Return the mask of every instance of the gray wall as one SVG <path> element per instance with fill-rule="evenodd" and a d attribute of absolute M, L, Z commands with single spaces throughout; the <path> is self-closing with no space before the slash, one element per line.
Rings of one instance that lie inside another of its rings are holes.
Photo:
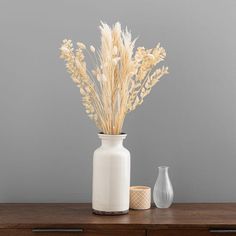
<path fill-rule="evenodd" d="M 171 73 L 157 85 L 141 107 L 127 117 L 124 129 L 128 136 L 125 144 L 132 154 L 132 185 L 154 185 L 157 175 L 157 166 L 162 165 L 169 165 L 175 193 L 175 202 L 236 201 L 236 65 L 236 0 L 134 0 L 100 1 L 88 0 L 84 1 L 72 0 L 49 1 L 15 0 L 0 0 L 0 7 L 0 202 L 86 202 L 91 200 L 92 152 L 99 144 L 96 128 L 86 115 L 80 101 L 79 91 L 71 81 L 59 56 L 58 48 L 65 37 L 95 45 L 99 45 L 99 21 L 103 20 L 111 24 L 118 20 L 131 29 L 134 36 L 139 36 L 137 46 L 153 47 L 159 40 L 167 50 L 168 56 L 165 64 L 169 66 Z"/>

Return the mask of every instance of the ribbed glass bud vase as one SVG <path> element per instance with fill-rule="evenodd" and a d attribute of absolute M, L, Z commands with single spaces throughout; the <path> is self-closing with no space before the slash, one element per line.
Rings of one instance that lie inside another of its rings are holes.
<path fill-rule="evenodd" d="M 153 199 L 156 206 L 156 207 L 161 208 L 169 208 L 173 201 L 173 195 L 174 197 L 173 189 L 169 176 L 168 171 L 169 167 L 165 166 L 161 166 L 159 167 L 158 168 L 159 172 L 157 180 L 154 187 L 153 194 Z"/>

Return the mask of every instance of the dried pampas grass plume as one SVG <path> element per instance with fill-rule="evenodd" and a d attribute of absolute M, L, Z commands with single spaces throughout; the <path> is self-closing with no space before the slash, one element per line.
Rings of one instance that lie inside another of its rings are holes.
<path fill-rule="evenodd" d="M 60 49 L 61 53 L 61 58 L 65 60 L 67 69 L 73 81 L 80 90 L 82 98 L 82 102 L 89 117 L 93 120 L 100 131 L 106 134 L 121 134 L 122 128 L 127 113 L 136 109 L 136 107 L 142 104 L 144 99 L 150 92 L 153 86 L 159 81 L 162 76 L 168 74 L 168 67 L 163 66 L 155 69 L 156 65 L 165 59 L 166 55 L 165 49 L 158 44 L 155 48 L 149 49 L 142 47 L 138 47 L 135 53 L 133 53 L 135 41 L 131 39 L 131 34 L 128 30 L 122 31 L 119 21 L 111 27 L 101 21 L 100 32 L 101 30 L 101 47 L 98 49 L 91 45 L 87 51 L 86 45 L 80 42 L 77 43 L 77 47 L 75 50 L 71 40 L 64 39 Z M 87 69 L 85 61 L 85 52 L 94 57 L 95 68 L 90 73 Z"/>

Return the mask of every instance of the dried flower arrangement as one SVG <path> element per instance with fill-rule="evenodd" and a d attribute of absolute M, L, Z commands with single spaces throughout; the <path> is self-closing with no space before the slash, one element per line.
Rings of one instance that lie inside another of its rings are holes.
<path fill-rule="evenodd" d="M 153 69 L 159 62 L 163 61 L 166 56 L 165 49 L 158 44 L 154 49 L 147 49 L 139 46 L 133 56 L 134 45 L 136 40 L 131 40 L 131 34 L 128 30 L 122 31 L 119 21 L 112 27 L 110 27 L 102 22 L 100 27 L 101 33 L 101 48 L 96 50 L 92 45 L 88 50 L 83 43 L 79 42 L 75 51 L 73 47 L 72 41 L 65 39 L 60 49 L 61 53 L 61 58 L 65 60 L 67 69 L 72 79 L 79 89 L 82 97 L 82 101 L 88 115 L 95 123 L 98 129 L 105 134 L 119 134 L 121 133 L 124 120 L 128 112 L 132 111 L 138 106 L 142 104 L 144 97 L 148 95 L 153 87 L 160 79 L 163 75 L 168 74 L 168 67 L 163 67 L 153 70 Z M 95 67 L 91 74 L 86 67 L 84 51 L 91 56 L 91 52 L 94 55 Z"/>

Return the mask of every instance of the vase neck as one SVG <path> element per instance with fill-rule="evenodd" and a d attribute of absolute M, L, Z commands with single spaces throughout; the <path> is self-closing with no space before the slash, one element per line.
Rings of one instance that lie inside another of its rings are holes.
<path fill-rule="evenodd" d="M 101 140 L 102 146 L 103 147 L 123 147 L 123 141 L 126 137 L 126 134 L 116 135 L 99 134 L 98 135 Z"/>
<path fill-rule="evenodd" d="M 101 141 L 102 147 L 123 147 L 123 140 L 118 141 L 110 140 L 103 140 Z"/>
<path fill-rule="evenodd" d="M 158 168 L 159 174 L 160 176 L 167 175 L 168 177 L 168 171 L 169 167 L 167 166 L 161 166 L 159 167 Z"/>

